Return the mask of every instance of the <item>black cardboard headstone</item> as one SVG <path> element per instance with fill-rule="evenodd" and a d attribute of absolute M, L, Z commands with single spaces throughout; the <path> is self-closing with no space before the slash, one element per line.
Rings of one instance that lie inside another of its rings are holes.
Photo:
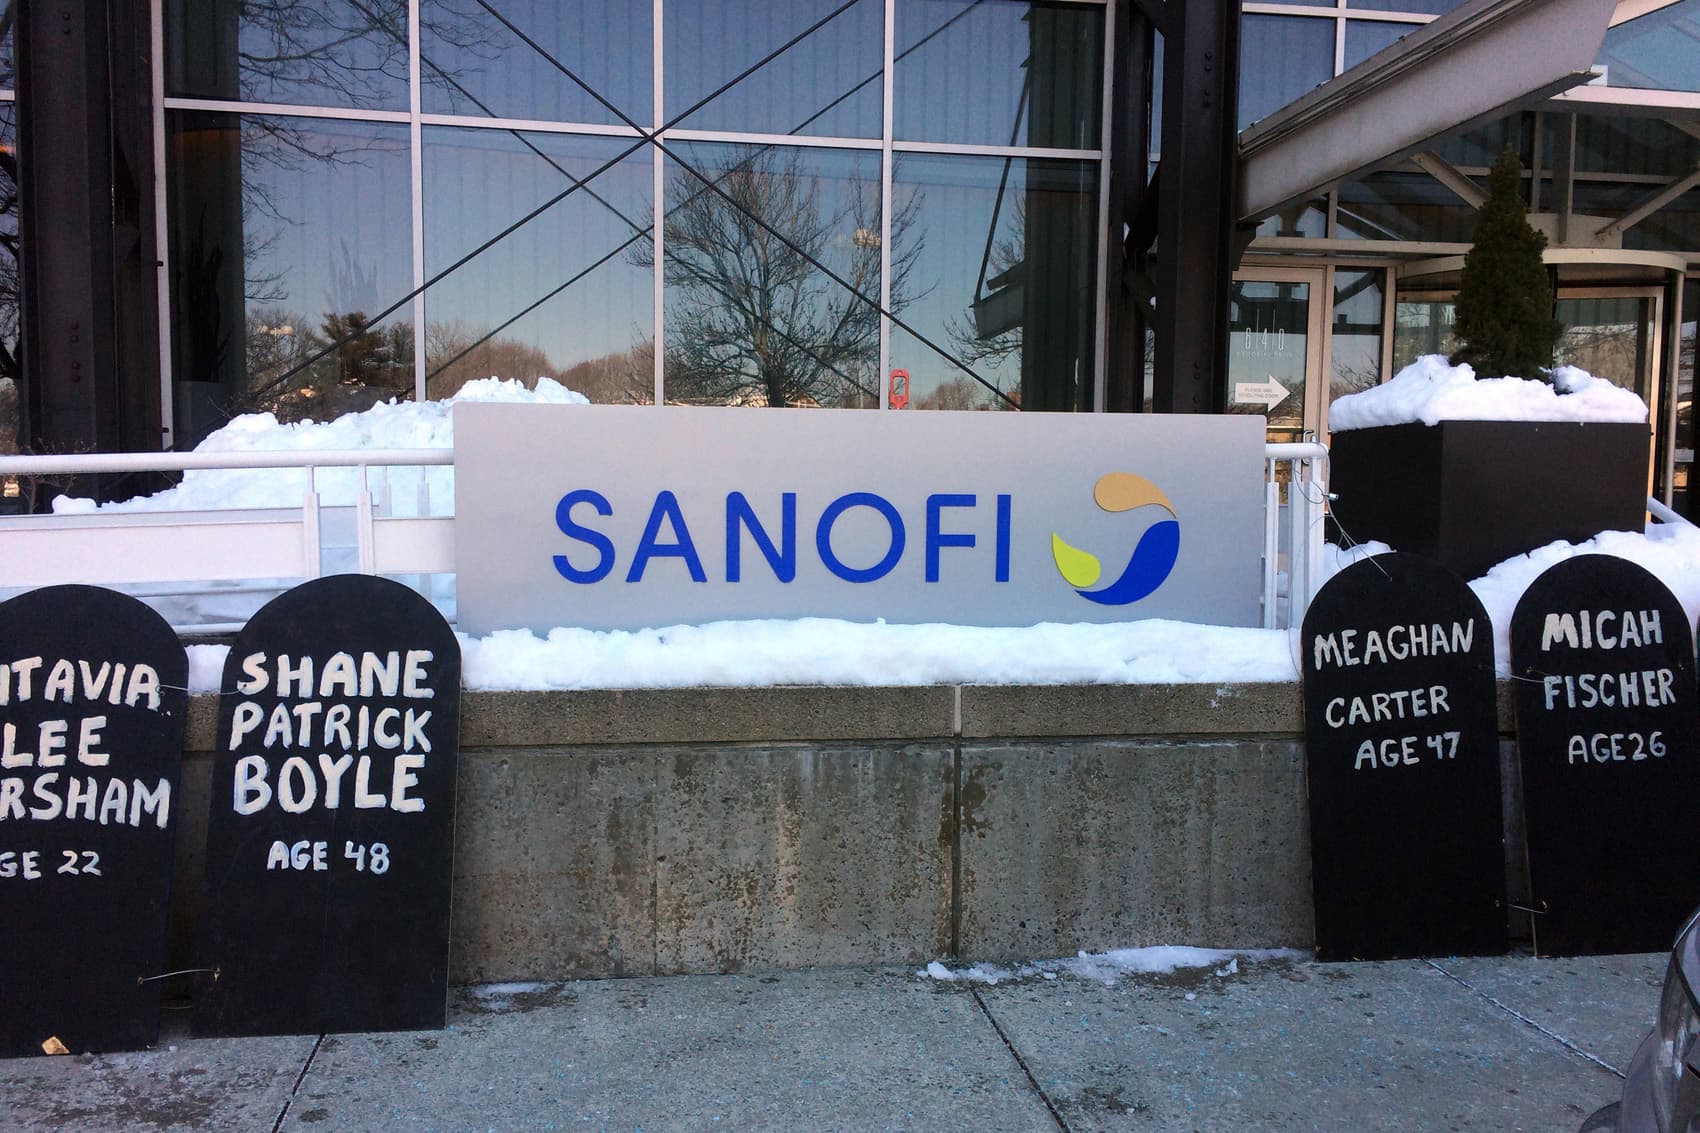
<path fill-rule="evenodd" d="M 160 616 L 132 597 L 90 586 L 55 586 L 26 593 L 0 604 L 0 1058 L 42 1053 L 52 1038 L 71 1053 L 145 1048 L 158 1034 L 165 955 L 186 701 L 187 658 L 175 634 Z"/>
<path fill-rule="evenodd" d="M 1700 792 L 1692 638 L 1682 606 L 1658 579 L 1633 562 L 1607 555 L 1585 555 L 1560 562 L 1538 577 L 1519 601 L 1510 626 L 1517 718 L 1536 947 L 1544 955 L 1567 955 L 1663 951 L 1700 897 L 1700 844 L 1693 838 L 1695 805 Z"/>
<path fill-rule="evenodd" d="M 255 613 L 232 647 L 224 670 L 209 818 L 200 965 L 217 971 L 198 980 L 193 1027 L 205 1035 L 312 1033 L 440 1027 L 445 1022 L 451 870 L 458 744 L 460 652 L 450 627 L 430 604 L 403 585 L 370 576 L 340 575 L 303 583 Z"/>
<path fill-rule="evenodd" d="M 1441 954 L 1479 955 L 1505 952 L 1504 859 L 1492 627 L 1480 602 L 1461 579 L 1441 565 L 1414 555 L 1392 554 L 1359 561 L 1326 583 L 1304 618 L 1301 638 L 1317 955 L 1322 960 L 1385 959 Z"/>

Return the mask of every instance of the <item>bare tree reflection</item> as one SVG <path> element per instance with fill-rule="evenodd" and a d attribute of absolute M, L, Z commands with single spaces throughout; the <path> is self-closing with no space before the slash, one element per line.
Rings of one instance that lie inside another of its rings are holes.
<path fill-rule="evenodd" d="M 771 406 L 873 404 L 877 397 L 878 311 L 831 280 L 815 266 L 835 256 L 844 262 L 838 272 L 862 295 L 879 295 L 881 259 L 877 185 L 850 182 L 841 205 L 828 204 L 820 176 L 808 170 L 803 152 L 786 147 L 738 146 L 701 168 L 702 175 L 725 192 L 730 202 L 680 171 L 672 193 L 681 199 L 664 221 L 664 280 L 677 296 L 667 315 L 667 381 L 671 400 L 708 404 L 754 404 Z M 921 245 L 899 239 L 916 215 L 913 203 L 892 218 L 893 247 L 908 247 L 892 264 L 891 307 L 900 311 L 907 299 L 908 277 Z M 632 263 L 653 267 L 653 246 L 641 242 L 632 248 Z"/>

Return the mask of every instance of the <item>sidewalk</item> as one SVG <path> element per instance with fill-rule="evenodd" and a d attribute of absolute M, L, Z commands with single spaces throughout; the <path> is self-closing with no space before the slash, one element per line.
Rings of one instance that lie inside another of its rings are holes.
<path fill-rule="evenodd" d="M 731 976 L 657 978 L 456 990 L 443 1032 L 193 1041 L 171 1026 L 154 1052 L 0 1061 L 0 1128 L 8 1130 L 199 1130 L 313 1133 L 347 1130 L 1257 1130 L 1574 1130 L 1593 1109 L 1617 1096 L 1620 1070 L 1655 1017 L 1664 955 L 1556 960 L 1510 958 L 1325 965 L 1303 960 L 1239 960 L 1236 971 L 1197 969 L 1162 975 L 1123 975 L 1112 986 L 1066 975 L 990 985 L 935 981 L 909 969 L 842 969 Z"/>

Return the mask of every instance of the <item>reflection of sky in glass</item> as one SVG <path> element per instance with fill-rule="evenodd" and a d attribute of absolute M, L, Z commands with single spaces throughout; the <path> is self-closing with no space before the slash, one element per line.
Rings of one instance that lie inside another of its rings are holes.
<path fill-rule="evenodd" d="M 1348 70 L 1418 29 L 1423 25 L 1374 21 L 1349 20 L 1346 27 L 1344 66 Z"/>
<path fill-rule="evenodd" d="M 1092 254 L 1093 232 L 1079 229 L 1041 248 L 1027 243 L 1029 200 L 1046 212 L 1091 215 L 1096 200 L 1088 163 L 998 158 L 900 154 L 894 169 L 894 206 L 900 216 L 912 209 L 912 220 L 893 239 L 893 256 L 913 259 L 907 290 L 912 299 L 896 313 L 935 346 L 894 325 L 890 338 L 891 366 L 910 371 L 912 405 L 945 408 L 1004 408 L 1005 400 L 950 360 L 955 357 L 1008 397 L 1018 396 L 1022 374 L 1022 336 L 1035 330 L 1025 326 L 983 338 L 980 332 L 995 323 L 995 301 L 976 322 L 974 303 L 1001 293 L 1009 299 L 1018 324 L 1033 311 L 1047 311 L 1074 322 L 1091 307 Z M 1074 269 L 1044 302 L 1033 302 L 1013 280 L 1025 271 L 1028 287 L 1059 257 L 1074 259 Z M 1083 366 L 1085 382 L 1092 381 L 1089 348 L 1078 357 L 1056 357 L 1046 362 L 1059 372 Z M 998 189 L 1007 168 L 1007 184 L 1000 204 Z"/>
<path fill-rule="evenodd" d="M 167 45 L 167 94 L 177 96 L 406 111 L 408 104 L 407 5 L 381 0 L 316 0 L 312 3 L 207 4 L 186 0 L 167 0 L 164 22 Z"/>
<path fill-rule="evenodd" d="M 822 405 L 873 406 L 877 393 L 878 313 L 822 271 L 801 261 L 771 233 L 775 230 L 803 252 L 877 301 L 879 294 L 879 154 L 862 151 L 683 143 L 673 148 L 680 158 L 743 204 L 762 222 L 759 226 L 677 164 L 670 165 L 667 183 L 669 277 L 666 293 L 669 400 L 693 395 L 674 364 L 678 347 L 689 345 L 704 327 L 740 329 L 749 314 L 766 313 L 780 340 L 775 349 L 792 357 L 807 398 Z M 747 356 L 737 364 L 750 375 L 746 397 L 756 394 L 754 364 Z M 699 269 L 697 282 L 685 284 L 679 278 L 681 260 Z M 742 352 L 753 353 L 753 334 L 738 338 Z M 673 233 L 709 234 L 710 239 L 675 239 Z M 741 402 L 718 393 L 711 400 Z"/>
<path fill-rule="evenodd" d="M 649 337 L 652 323 L 652 287 L 648 270 L 633 263 L 636 245 L 615 251 L 650 225 L 651 164 L 647 149 L 641 149 L 427 290 L 427 324 L 454 323 L 481 333 L 497 328 L 611 252 L 612 258 L 499 333 L 542 350 L 557 367 L 620 352 Z M 516 134 L 505 130 L 428 128 L 424 134 L 426 273 L 430 278 L 526 214 L 571 187 L 571 176 L 583 179 L 633 145 L 627 140 L 572 135 Z"/>
<path fill-rule="evenodd" d="M 406 203 L 410 197 L 408 130 L 405 126 L 324 120 L 245 117 L 242 126 L 242 171 L 245 284 L 249 305 L 283 308 L 316 323 L 327 313 L 361 311 L 370 316 L 407 295 L 412 288 L 411 247 Z"/>
<path fill-rule="evenodd" d="M 781 134 L 794 132 L 819 136 L 878 137 L 881 131 L 883 7 L 877 0 L 861 0 L 679 124 L 686 128 Z M 665 117 L 670 121 L 841 5 L 842 0 L 745 0 L 733 15 L 728 6 L 694 0 L 669 0 L 665 7 Z"/>
<path fill-rule="evenodd" d="M 1239 115 L 1237 124 L 1241 130 L 1304 94 L 1333 75 L 1335 21 L 1329 19 L 1258 15 L 1243 16 L 1241 28 Z"/>
<path fill-rule="evenodd" d="M 421 66 L 423 111 L 520 119 L 617 124 L 620 120 L 487 11 L 466 0 L 425 0 L 421 5 Z M 647 126 L 652 120 L 652 6 L 621 0 L 581 0 L 567 5 L 555 0 L 505 0 L 497 10 L 537 44 L 632 119 Z"/>
<path fill-rule="evenodd" d="M 1103 9 L 1096 6 L 1032 4 L 1019 0 L 910 0 L 897 8 L 894 127 L 897 138 L 905 140 L 1086 149 L 1098 149 L 1101 87 Z M 1030 76 L 1032 85 L 1024 94 L 1023 87 Z"/>
<path fill-rule="evenodd" d="M 1607 68 L 1609 86 L 1617 87 L 1700 91 L 1700 0 L 1682 0 L 1676 4 L 1608 29 L 1598 62 Z"/>

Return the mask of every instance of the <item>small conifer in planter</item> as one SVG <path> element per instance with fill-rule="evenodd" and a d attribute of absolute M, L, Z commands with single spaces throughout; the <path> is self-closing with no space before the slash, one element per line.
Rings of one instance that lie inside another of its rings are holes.
<path fill-rule="evenodd" d="M 1466 257 L 1455 307 L 1455 332 L 1461 344 L 1450 360 L 1453 365 L 1470 364 L 1479 377 L 1518 377 L 1546 381 L 1562 326 L 1553 316 L 1553 295 L 1541 254 L 1547 238 L 1528 224 L 1520 190 L 1522 164 L 1508 146 L 1491 168 L 1489 197 L 1478 214 L 1472 247 Z"/>

